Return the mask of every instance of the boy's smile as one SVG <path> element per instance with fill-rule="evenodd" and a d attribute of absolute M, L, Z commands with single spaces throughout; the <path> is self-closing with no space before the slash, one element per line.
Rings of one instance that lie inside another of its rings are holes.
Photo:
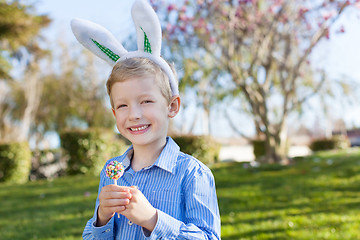
<path fill-rule="evenodd" d="M 141 134 L 147 131 L 151 125 L 149 124 L 145 124 L 147 125 L 141 125 L 130 127 L 129 129 L 132 134 Z"/>

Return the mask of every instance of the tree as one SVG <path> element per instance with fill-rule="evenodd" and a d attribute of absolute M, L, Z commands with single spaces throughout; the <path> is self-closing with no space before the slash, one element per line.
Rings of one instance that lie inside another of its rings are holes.
<path fill-rule="evenodd" d="M 158 3 L 154 5 L 165 23 L 164 30 L 169 45 L 186 53 L 189 58 L 197 52 L 205 52 L 211 56 L 217 67 L 230 76 L 231 82 L 222 85 L 228 92 L 228 96 L 245 101 L 244 110 L 252 115 L 258 137 L 265 139 L 266 151 L 266 161 L 270 163 L 279 162 L 286 159 L 286 121 L 290 113 L 299 110 L 304 103 L 311 97 L 319 93 L 327 79 L 325 71 L 316 71 L 311 67 L 310 56 L 313 50 L 322 40 L 330 37 L 330 29 L 333 25 L 349 6 L 359 6 L 359 0 L 347 1 L 324 0 L 320 1 L 252 0 L 218 0 L 206 1 L 202 0 L 192 1 L 186 0 L 179 5 Z M 346 30 L 342 27 L 337 31 L 341 33 Z M 199 61 L 199 67 L 204 62 Z"/>
<path fill-rule="evenodd" d="M 194 132 L 195 125 L 201 116 L 202 122 L 202 135 L 210 135 L 211 131 L 211 126 L 210 115 L 211 109 L 216 103 L 219 97 L 220 91 L 216 89 L 220 86 L 216 80 L 221 72 L 216 66 L 211 57 L 204 53 L 206 56 L 196 55 L 191 58 L 184 58 L 182 63 L 184 70 L 183 75 L 180 82 L 180 91 L 184 93 L 185 97 L 187 91 L 192 91 L 196 96 L 195 105 L 203 111 L 196 111 L 195 115 L 192 120 L 192 123 L 189 130 L 190 133 Z M 183 103 L 184 110 L 189 104 L 185 103 Z M 194 103 L 193 99 L 191 102 Z M 202 116 L 199 114 L 203 113 Z M 186 131 L 182 131 L 183 133 Z"/>
<path fill-rule="evenodd" d="M 1 97 L 0 108 L 0 139 L 3 141 L 23 141 L 27 139 L 34 116 L 38 106 L 41 93 L 41 82 L 39 82 L 39 73 L 41 60 L 48 56 L 47 51 L 43 49 L 39 46 L 39 31 L 50 23 L 50 19 L 44 15 L 37 15 L 33 10 L 32 5 L 25 5 L 17 1 L 8 1 L 0 0 L 0 84 L 2 88 L 0 93 Z M 17 60 L 19 69 L 17 69 L 20 76 L 13 80 L 10 74 L 11 67 L 10 60 Z M 16 100 L 22 100 L 20 107 L 16 104 Z"/>
<path fill-rule="evenodd" d="M 37 140 L 40 142 L 46 132 L 53 131 L 59 134 L 62 130 L 72 128 L 83 128 L 100 127 L 112 129 L 115 123 L 114 118 L 109 107 L 105 106 L 108 99 L 106 95 L 105 80 L 100 78 L 98 72 L 97 63 L 93 54 L 86 50 L 76 53 L 64 42 L 60 41 L 56 44 L 61 49 L 60 55 L 54 58 L 61 60 L 56 65 L 56 70 L 52 67 L 55 63 L 49 62 L 48 73 L 42 77 L 43 87 L 43 93 L 40 101 L 40 105 L 34 120 L 33 133 L 37 135 Z"/>

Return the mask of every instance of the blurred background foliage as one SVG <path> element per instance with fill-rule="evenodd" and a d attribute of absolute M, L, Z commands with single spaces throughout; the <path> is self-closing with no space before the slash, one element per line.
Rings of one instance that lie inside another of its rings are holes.
<path fill-rule="evenodd" d="M 339 82 L 331 80 L 323 70 L 315 71 L 311 66 L 310 53 L 321 41 L 331 37 L 330 30 L 346 9 L 357 10 L 359 1 L 321 1 L 310 4 L 306 1 L 294 5 L 289 1 L 187 1 L 152 3 L 163 25 L 164 41 L 164 57 L 175 62 L 179 71 L 183 111 L 187 111 L 194 102 L 198 111 L 194 111 L 192 118 L 184 114 L 180 125 L 171 124 L 170 134 L 176 137 L 183 151 L 193 155 L 205 163 L 210 165 L 217 161 L 220 147 L 211 137 L 212 122 L 210 117 L 215 107 L 230 105 L 234 102 L 240 103 L 238 112 L 252 119 L 255 135 L 249 137 L 238 129 L 241 123 L 226 107 L 222 110 L 234 132 L 254 144 L 255 155 L 265 163 L 288 163 L 289 142 L 287 121 L 291 114 L 301 114 L 305 102 L 313 96 L 332 97 L 334 88 Z M 49 16 L 36 13 L 36 3 L 0 0 L 0 60 L 1 64 L 0 77 L 0 143 L 29 142 L 34 156 L 40 157 L 42 151 L 48 147 L 48 137 L 57 138 L 65 150 L 70 148 L 60 135 L 66 131 L 74 131 L 70 142 L 79 143 L 87 135 L 91 146 L 97 146 L 92 129 L 101 129 L 102 133 L 114 132 L 114 122 L 104 85 L 106 80 L 103 67 L 88 50 L 83 50 L 79 44 L 75 48 L 58 36 L 55 42 L 56 49 L 50 48 L 43 34 L 51 20 Z M 355 87 L 343 78 L 339 85 L 346 98 Z M 72 157 L 82 165 L 93 149 L 82 149 L 81 157 Z M 59 172 L 64 170 L 61 164 L 66 158 L 65 151 L 56 151 L 58 165 Z M 198 121 L 202 123 L 202 136 L 191 136 Z M 125 41 L 127 46 L 133 45 L 135 39 L 131 35 Z M 32 167 L 39 167 L 40 160 L 32 158 Z M 89 172 L 93 166 L 85 166 L 79 172 Z M 341 25 L 336 34 L 343 34 L 345 30 Z"/>

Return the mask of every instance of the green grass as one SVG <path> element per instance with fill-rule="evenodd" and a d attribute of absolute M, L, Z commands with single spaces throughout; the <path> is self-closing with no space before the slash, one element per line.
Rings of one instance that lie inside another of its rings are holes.
<path fill-rule="evenodd" d="M 265 166 L 258 168 L 244 169 L 242 164 L 237 163 L 227 164 L 221 164 L 212 169 L 216 177 L 217 191 L 222 221 L 222 239 L 229 239 L 340 239 L 360 239 L 360 191 L 360 149 L 335 152 L 323 152 L 308 158 L 297 160 L 293 166 Z"/>
<path fill-rule="evenodd" d="M 359 239 L 360 233 L 360 149 L 351 149 L 346 151 L 328 152 L 323 152 L 307 158 L 297 160 L 295 164 L 288 166 L 269 165 L 256 168 L 245 168 L 243 163 L 222 163 L 215 165 L 212 169 L 216 180 L 222 224 L 222 239 L 342 239 Z M 0 239 L 81 239 L 82 231 L 88 219 L 92 216 L 97 193 L 98 177 L 77 176 L 57 179 L 53 181 L 42 181 L 32 182 L 22 185 L 0 184 Z"/>
<path fill-rule="evenodd" d="M 92 217 L 94 209 L 97 192 L 98 178 L 81 176 L 61 178 L 53 181 L 42 181 L 32 182 L 22 185 L 0 184 L 0 197 L 1 201 L 0 214 L 0 239 L 7 239 L 11 240 L 22 239 L 81 239 L 82 231 L 88 219 Z"/>

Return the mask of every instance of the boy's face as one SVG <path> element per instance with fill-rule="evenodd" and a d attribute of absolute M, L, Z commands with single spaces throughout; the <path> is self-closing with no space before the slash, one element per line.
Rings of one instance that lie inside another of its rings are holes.
<path fill-rule="evenodd" d="M 168 102 L 161 93 L 160 89 L 156 84 L 153 78 L 149 77 L 135 77 L 135 78 L 127 80 L 123 82 L 118 82 L 113 85 L 111 91 L 111 95 L 114 105 L 113 113 L 116 119 L 117 127 L 120 133 L 130 141 L 134 145 L 140 145 L 157 146 L 165 143 L 167 134 L 169 117 L 173 117 L 178 113 L 178 108 L 174 114 L 172 107 L 172 103 L 168 104 Z"/>

